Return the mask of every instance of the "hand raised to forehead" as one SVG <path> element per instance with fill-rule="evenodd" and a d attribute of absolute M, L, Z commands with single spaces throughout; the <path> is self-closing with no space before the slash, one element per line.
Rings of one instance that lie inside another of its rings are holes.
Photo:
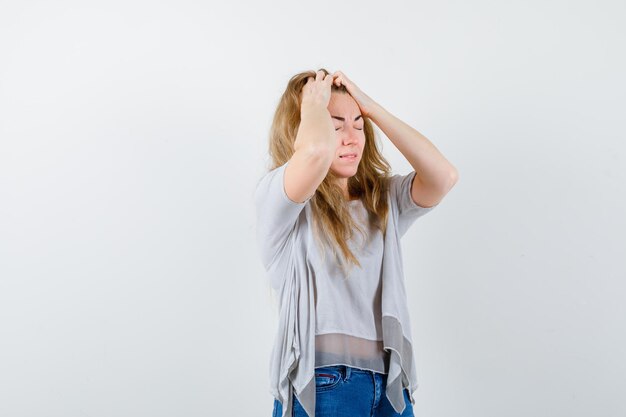
<path fill-rule="evenodd" d="M 332 74 L 326 74 L 321 70 L 316 72 L 315 79 L 311 76 L 307 78 L 307 83 L 303 86 L 302 93 L 302 106 L 322 106 L 327 109 L 331 95 L 331 86 L 334 78 Z"/>
<path fill-rule="evenodd" d="M 358 105 L 362 113 L 366 117 L 370 117 L 372 112 L 377 104 L 358 87 L 341 71 L 336 71 L 333 75 L 333 81 L 336 86 L 344 85 L 348 91 L 349 94 L 354 98 Z"/>

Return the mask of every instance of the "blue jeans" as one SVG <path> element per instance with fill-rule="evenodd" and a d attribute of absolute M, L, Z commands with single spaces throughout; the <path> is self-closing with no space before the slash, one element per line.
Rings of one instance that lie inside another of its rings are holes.
<path fill-rule="evenodd" d="M 306 412 L 295 396 L 292 397 L 292 417 L 414 417 L 413 410 L 407 388 L 403 390 L 406 406 L 401 415 L 397 413 L 387 399 L 385 388 L 388 375 L 343 365 L 334 365 L 315 369 L 316 397 L 316 411 L 315 416 L 307 416 Z M 282 405 L 278 400 L 274 399 L 273 417 L 282 417 Z"/>

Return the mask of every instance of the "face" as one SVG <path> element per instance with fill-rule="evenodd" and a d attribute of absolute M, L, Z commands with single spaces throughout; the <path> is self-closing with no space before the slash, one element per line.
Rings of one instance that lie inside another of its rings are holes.
<path fill-rule="evenodd" d="M 343 93 L 332 93 L 328 107 L 335 129 L 337 142 L 335 157 L 331 165 L 330 169 L 341 178 L 348 178 L 353 176 L 357 173 L 357 169 L 360 162 L 365 144 L 364 122 L 359 108 L 355 100 L 349 94 Z M 351 158 L 350 154 L 356 155 Z"/>

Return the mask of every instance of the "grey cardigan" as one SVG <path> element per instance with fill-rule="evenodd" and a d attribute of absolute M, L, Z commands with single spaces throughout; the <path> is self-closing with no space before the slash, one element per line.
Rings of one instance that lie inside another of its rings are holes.
<path fill-rule="evenodd" d="M 289 162 L 265 174 L 258 183 L 255 191 L 257 238 L 261 259 L 272 287 L 278 293 L 280 303 L 278 328 L 270 360 L 270 393 L 282 403 L 283 417 L 291 417 L 292 393 L 296 396 L 309 416 L 314 417 L 316 393 L 315 378 L 315 306 L 314 295 L 316 266 L 308 254 L 315 242 L 310 224 L 311 212 L 310 198 L 300 203 L 290 200 L 284 190 L 284 171 Z M 415 220 L 437 206 L 425 208 L 416 204 L 410 194 L 411 184 L 415 175 L 413 171 L 406 175 L 394 175 L 390 178 L 389 195 L 389 212 L 384 244 L 381 278 L 382 282 L 382 324 L 384 349 L 390 353 L 389 369 L 386 387 L 386 395 L 396 412 L 402 413 L 405 407 L 403 389 L 407 387 L 411 403 L 415 403 L 413 392 L 418 388 L 413 352 L 410 320 L 404 283 L 403 266 L 400 239 Z"/>

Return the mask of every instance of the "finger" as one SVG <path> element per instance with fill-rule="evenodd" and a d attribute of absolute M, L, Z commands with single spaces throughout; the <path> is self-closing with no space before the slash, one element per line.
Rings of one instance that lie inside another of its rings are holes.
<path fill-rule="evenodd" d="M 336 73 L 341 81 L 344 85 L 347 85 L 347 83 L 350 83 L 349 79 L 347 78 L 343 72 L 339 71 L 336 72 Z"/>
<path fill-rule="evenodd" d="M 307 91 L 309 90 L 311 85 L 314 81 L 314 79 L 312 76 L 308 76 L 305 83 L 302 87 L 300 92 L 304 92 L 306 89 Z"/>
<path fill-rule="evenodd" d="M 320 70 L 321 71 L 317 71 L 316 74 L 315 81 L 318 81 L 323 80 L 324 76 L 324 72 Z"/>

